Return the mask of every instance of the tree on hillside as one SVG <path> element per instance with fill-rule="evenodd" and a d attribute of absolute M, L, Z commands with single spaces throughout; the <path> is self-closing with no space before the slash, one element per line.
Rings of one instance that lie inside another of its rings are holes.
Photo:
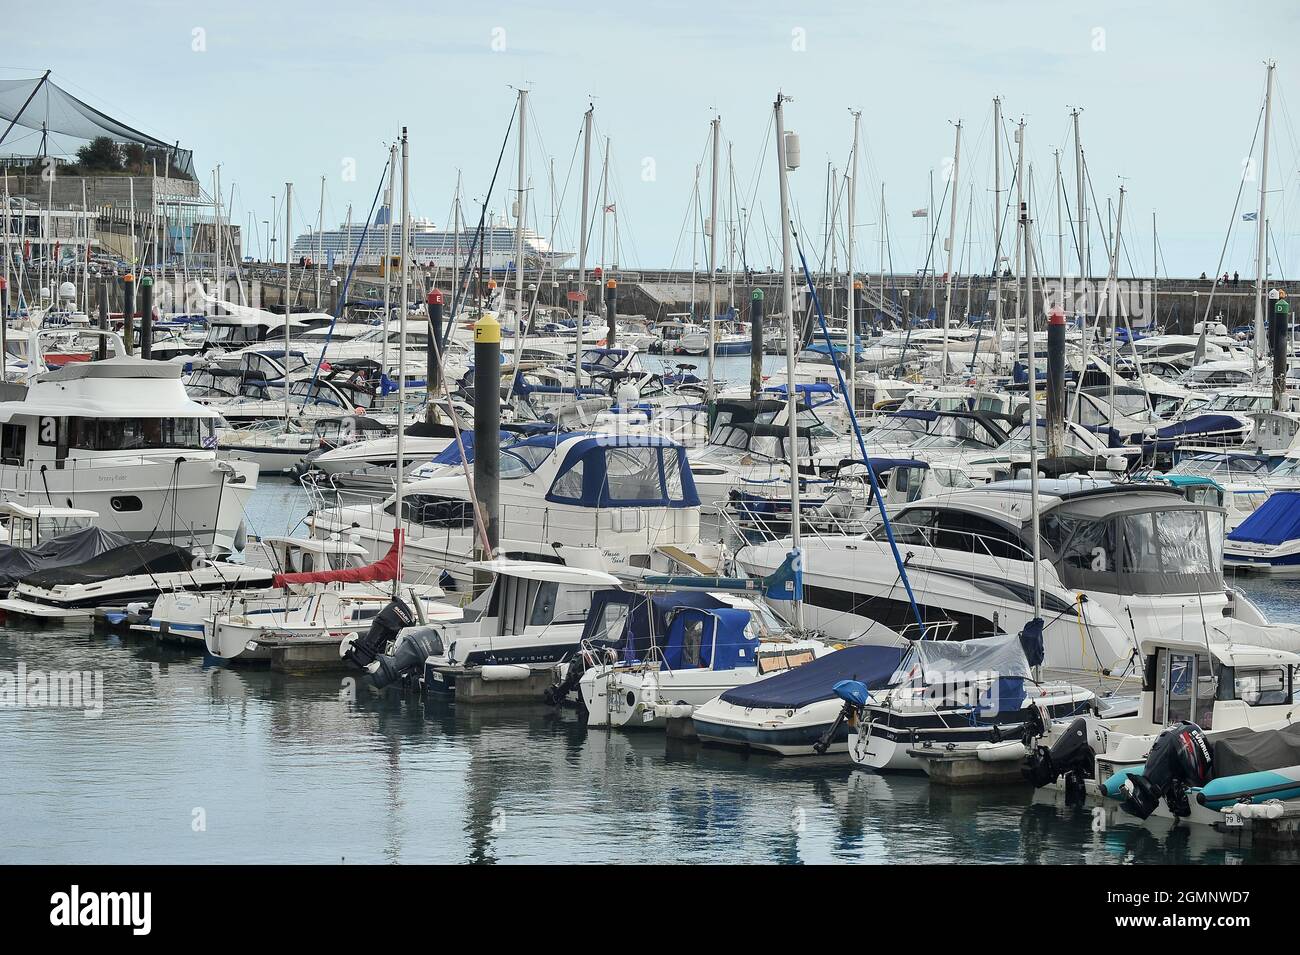
<path fill-rule="evenodd" d="M 82 172 L 117 172 L 124 167 L 119 146 L 108 137 L 102 136 L 96 138 L 78 150 L 77 157 L 77 165 Z"/>

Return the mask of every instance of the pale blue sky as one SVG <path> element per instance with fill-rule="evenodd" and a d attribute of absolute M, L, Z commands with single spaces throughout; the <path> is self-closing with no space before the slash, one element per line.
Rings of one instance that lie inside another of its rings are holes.
<path fill-rule="evenodd" d="M 321 175 L 326 175 L 325 222 L 335 226 L 353 202 L 359 218 L 368 209 L 391 140 L 402 123 L 410 127 L 414 211 L 445 224 L 458 168 L 463 173 L 467 205 L 486 192 L 518 83 L 531 84 L 531 204 L 550 226 L 546 157 L 554 157 L 558 179 L 572 176 L 557 230 L 560 246 L 576 248 L 578 169 L 569 172 L 588 97 L 595 97 L 597 133 L 611 137 L 611 186 L 619 211 L 623 265 L 691 267 L 691 234 L 683 233 L 697 161 L 707 202 L 707 124 L 716 109 L 734 153 L 739 204 L 755 209 L 748 241 L 751 262 L 763 268 L 771 259 L 777 192 L 768 122 L 777 88 L 791 95 L 786 124 L 801 135 L 803 164 L 791 181 L 810 252 L 820 253 L 827 161 L 843 169 L 851 141 L 850 107 L 864 112 L 856 257 L 866 268 L 877 268 L 880 182 L 885 181 L 894 269 L 910 272 L 926 259 L 925 221 L 909 214 L 929 201 L 930 170 L 940 193 L 955 119 L 964 120 L 958 236 L 978 272 L 991 266 L 992 198 L 991 97 L 1001 94 L 1008 124 L 1024 116 L 1048 270 L 1057 268 L 1051 150 L 1063 147 L 1071 205 L 1074 192 L 1068 106 L 1079 105 L 1093 189 L 1102 208 L 1127 184 L 1126 252 L 1133 271 L 1150 273 L 1152 211 L 1157 212 L 1165 264 L 1172 275 L 1214 270 L 1262 102 L 1265 57 L 1277 57 L 1269 215 L 1280 256 L 1273 274 L 1300 272 L 1300 212 L 1295 208 L 1300 147 L 1288 94 L 1300 88 L 1300 63 L 1283 58 L 1300 25 L 1300 6 L 1288 2 L 1168 4 L 1164 13 L 1125 3 L 958 2 L 818 3 L 814 12 L 763 2 L 514 4 L 265 2 L 61 4 L 57 19 L 39 4 L 8 11 L 4 78 L 37 74 L 46 67 L 75 94 L 150 133 L 193 149 L 205 183 L 215 162 L 237 187 L 233 219 L 270 219 L 271 197 L 294 181 L 297 225 L 315 219 Z M 1237 213 L 1225 268 L 1253 274 L 1254 234 Z M 513 198 L 514 138 L 492 204 L 499 211 Z M 348 158 L 356 160 L 356 182 L 341 176 Z M 1257 206 L 1250 183 L 1240 210 Z M 647 156 L 654 160 L 654 180 L 642 177 Z M 201 30 L 206 50 L 195 51 L 195 30 Z"/>

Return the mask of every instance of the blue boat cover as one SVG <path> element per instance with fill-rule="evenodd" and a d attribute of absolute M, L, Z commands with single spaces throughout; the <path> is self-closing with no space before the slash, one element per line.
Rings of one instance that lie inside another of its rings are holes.
<path fill-rule="evenodd" d="M 1197 434 L 1205 434 L 1236 430 L 1243 426 L 1240 418 L 1225 414 L 1205 414 L 1159 429 L 1156 433 L 1157 439 L 1165 439 Z"/>
<path fill-rule="evenodd" d="M 674 616 L 668 632 L 667 644 L 663 651 L 664 667 L 672 670 L 699 667 L 723 671 L 756 664 L 756 653 L 759 643 L 757 638 L 746 636 L 745 629 L 750 620 L 750 611 L 726 607 L 708 610 L 696 609 L 682 609 Z M 688 662 L 685 654 L 689 626 L 699 641 L 695 662 Z"/>
<path fill-rule="evenodd" d="M 564 460 L 546 497 L 548 501 L 595 508 L 612 507 L 663 507 L 678 508 L 699 507 L 700 501 L 683 446 L 669 439 L 656 436 L 603 434 L 598 436 L 584 436 L 567 444 Z"/>
<path fill-rule="evenodd" d="M 873 646 L 851 646 L 826 655 L 788 672 L 723 692 L 721 699 L 730 704 L 749 708 L 794 709 L 817 702 L 834 698 L 833 686 L 843 680 L 858 680 L 873 689 L 885 686 L 900 665 L 906 650 L 899 647 Z"/>
<path fill-rule="evenodd" d="M 1276 545 L 1300 537 L 1300 491 L 1288 490 L 1279 490 L 1272 493 L 1252 514 L 1226 537 L 1231 541 L 1245 543 Z"/>

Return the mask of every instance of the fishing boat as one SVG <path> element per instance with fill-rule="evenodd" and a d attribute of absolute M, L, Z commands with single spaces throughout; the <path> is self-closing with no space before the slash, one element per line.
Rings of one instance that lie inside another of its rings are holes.
<path fill-rule="evenodd" d="M 1210 825 L 1232 826 L 1241 824 L 1240 806 L 1300 799 L 1300 735 L 1296 691 L 1300 668 L 1300 629 L 1238 628 L 1229 635 L 1213 628 L 1198 639 L 1149 636 L 1142 641 L 1140 708 L 1135 715 L 1120 719 L 1089 717 L 1044 724 L 1024 765 L 1025 775 L 1037 786 L 1059 791 L 1067 801 L 1096 798 L 1120 801 L 1126 813 L 1116 819 L 1181 818 Z"/>
<path fill-rule="evenodd" d="M 577 650 L 584 633 L 594 591 L 619 587 L 619 579 L 602 571 L 547 562 L 500 558 L 471 564 L 469 570 L 491 576 L 491 582 L 465 610 L 463 621 L 420 628 L 419 638 L 428 651 L 419 661 L 423 687 L 431 693 L 454 693 L 460 680 L 477 677 L 489 682 L 525 681 L 538 672 L 549 676 L 558 665 Z M 536 692 L 540 701 L 543 690 Z"/>

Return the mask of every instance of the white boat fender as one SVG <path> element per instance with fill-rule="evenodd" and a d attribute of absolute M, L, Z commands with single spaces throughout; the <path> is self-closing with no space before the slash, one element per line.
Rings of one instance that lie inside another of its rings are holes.
<path fill-rule="evenodd" d="M 1281 818 L 1285 812 L 1285 808 L 1281 800 L 1269 800 L 1263 803 L 1256 804 L 1252 803 L 1238 803 L 1230 807 L 1224 807 L 1221 812 L 1234 814 L 1243 819 L 1264 819 L 1273 820 Z"/>
<path fill-rule="evenodd" d="M 683 719 L 693 716 L 694 705 L 684 703 L 656 703 L 653 708 L 655 717 L 663 719 Z"/>
<path fill-rule="evenodd" d="M 1027 753 L 1023 744 L 1019 741 L 1005 741 L 1000 743 L 986 742 L 979 743 L 976 748 L 976 754 L 979 761 L 989 763 L 1023 760 Z"/>
<path fill-rule="evenodd" d="M 486 682 L 509 681 L 527 679 L 531 674 L 531 669 L 525 665 L 485 665 L 480 668 L 480 676 Z"/>

